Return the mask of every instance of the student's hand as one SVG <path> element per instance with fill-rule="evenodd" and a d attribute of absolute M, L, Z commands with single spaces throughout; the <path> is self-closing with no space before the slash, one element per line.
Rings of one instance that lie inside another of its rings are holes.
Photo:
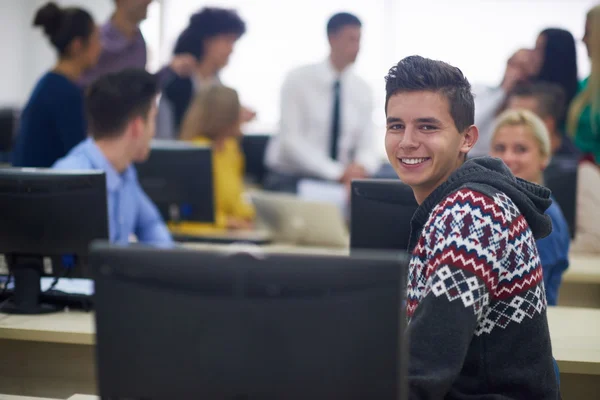
<path fill-rule="evenodd" d="M 246 107 L 242 107 L 241 110 L 241 122 L 244 123 L 249 122 L 255 119 L 257 114 L 255 111 Z"/>
<path fill-rule="evenodd" d="M 170 68 L 180 77 L 188 77 L 192 75 L 194 71 L 197 64 L 197 59 L 193 56 L 189 54 L 181 54 L 173 57 L 170 64 Z"/>
<path fill-rule="evenodd" d="M 240 218 L 233 217 L 229 217 L 227 221 L 227 229 L 236 230 L 250 230 L 254 228 L 254 224 L 253 221 L 248 220 Z"/>
<path fill-rule="evenodd" d="M 537 57 L 536 53 L 532 50 L 526 49 L 520 49 L 509 58 L 507 64 L 503 81 L 501 85 L 505 92 L 509 92 L 518 84 L 527 80 L 535 74 L 536 62 L 535 56 Z"/>
<path fill-rule="evenodd" d="M 350 185 L 353 179 L 363 179 L 368 177 L 367 173 L 363 166 L 356 163 L 352 163 L 345 169 L 344 173 L 340 179 L 340 182 L 348 186 Z"/>

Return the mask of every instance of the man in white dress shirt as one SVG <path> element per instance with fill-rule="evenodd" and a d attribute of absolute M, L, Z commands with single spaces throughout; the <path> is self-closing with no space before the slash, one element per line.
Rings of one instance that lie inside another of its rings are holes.
<path fill-rule="evenodd" d="M 360 49 L 361 23 L 356 16 L 346 13 L 338 13 L 331 17 L 327 25 L 327 33 L 331 51 L 327 59 L 319 63 L 300 67 L 290 72 L 283 85 L 281 95 L 281 114 L 279 134 L 271 139 L 265 157 L 265 163 L 269 171 L 264 183 L 265 189 L 296 193 L 298 181 L 306 178 L 338 182 L 348 185 L 354 179 L 366 178 L 375 172 L 380 165 L 380 157 L 376 149 L 377 139 L 374 135 L 372 119 L 373 106 L 371 90 L 365 81 L 356 75 L 351 69 Z"/>

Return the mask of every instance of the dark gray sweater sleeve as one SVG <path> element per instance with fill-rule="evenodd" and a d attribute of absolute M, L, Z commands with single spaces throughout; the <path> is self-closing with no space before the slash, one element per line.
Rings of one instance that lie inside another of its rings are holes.
<path fill-rule="evenodd" d="M 408 375 L 410 399 L 442 399 L 448 392 L 461 371 L 468 350 L 474 335 L 478 322 L 478 318 L 472 307 L 466 307 L 461 299 L 451 300 L 444 294 L 438 297 L 432 291 L 420 302 L 407 328 L 410 352 L 409 371 Z M 443 281 L 437 276 L 431 280 L 431 284 L 438 284 Z M 477 279 L 481 292 L 485 286 Z"/>

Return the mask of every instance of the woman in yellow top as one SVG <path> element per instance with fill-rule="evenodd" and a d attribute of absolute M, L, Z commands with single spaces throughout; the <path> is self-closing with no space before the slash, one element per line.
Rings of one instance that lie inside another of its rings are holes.
<path fill-rule="evenodd" d="M 198 144 L 212 146 L 213 181 L 215 204 L 215 224 L 217 228 L 238 229 L 252 229 L 255 212 L 251 204 L 244 199 L 244 185 L 243 180 L 245 169 L 245 161 L 239 142 L 241 135 L 241 117 L 242 109 L 236 90 L 220 85 L 212 85 L 200 91 L 190 106 L 183 121 L 180 138 Z M 207 224 L 185 223 L 180 228 L 186 231 L 193 231 L 195 227 L 201 228 Z"/>

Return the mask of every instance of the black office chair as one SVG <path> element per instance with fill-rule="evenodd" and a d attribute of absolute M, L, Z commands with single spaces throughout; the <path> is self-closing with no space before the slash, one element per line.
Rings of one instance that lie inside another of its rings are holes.
<path fill-rule="evenodd" d="M 249 135 L 244 135 L 241 142 L 242 150 L 245 157 L 245 177 L 247 182 L 262 186 L 266 173 L 266 169 L 264 163 L 265 152 L 271 135 L 265 134 L 260 134 L 256 135 L 253 134 Z"/>
<path fill-rule="evenodd" d="M 19 111 L 15 108 L 0 108 L 0 152 L 10 152 L 13 146 L 17 128 L 18 122 Z"/>
<path fill-rule="evenodd" d="M 561 157 L 554 157 L 544 172 L 544 178 L 545 186 L 551 190 L 554 198 L 560 207 L 568 225 L 571 238 L 574 238 L 576 225 L 576 203 L 578 160 L 573 158 Z"/>

